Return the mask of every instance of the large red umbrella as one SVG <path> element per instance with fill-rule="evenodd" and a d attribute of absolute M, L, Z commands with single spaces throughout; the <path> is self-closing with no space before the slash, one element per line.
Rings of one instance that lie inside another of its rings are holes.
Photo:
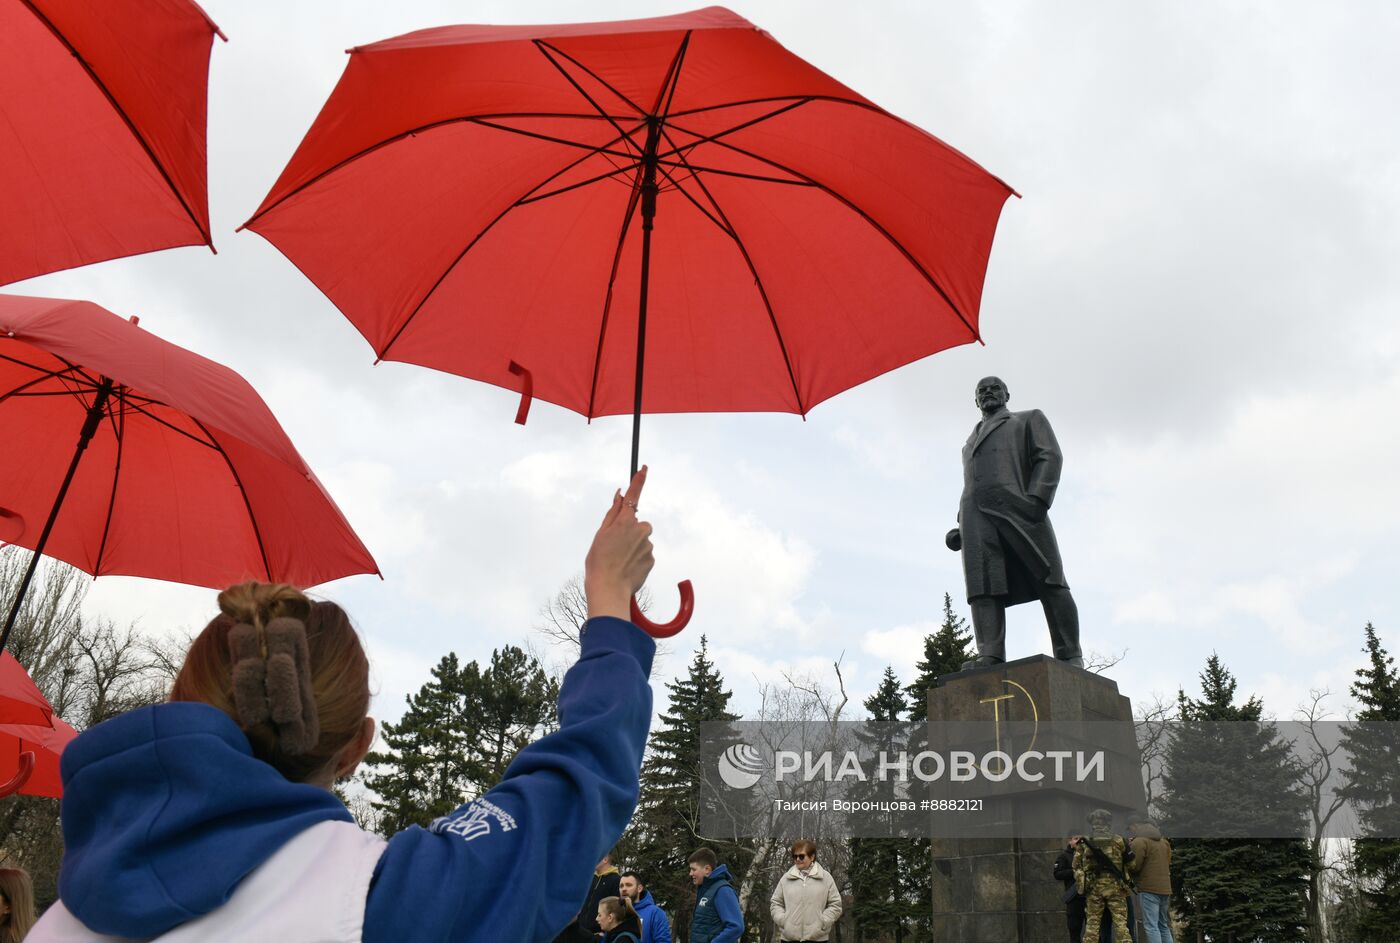
<path fill-rule="evenodd" d="M 158 338 L 135 324 L 88 302 L 0 295 L 0 423 L 6 443 L 0 460 L 0 538 L 36 551 L 5 625 L 6 637 L 42 552 L 96 575 L 127 574 L 218 588 L 248 578 L 308 586 L 351 574 L 379 572 L 372 558 L 254 389 L 233 370 Z"/>
<path fill-rule="evenodd" d="M 8 724 L 47 725 L 53 714 L 52 707 L 25 670 L 9 652 L 0 652 L 0 725 Z"/>
<path fill-rule="evenodd" d="M 177 246 L 211 244 L 207 198 L 205 135 L 208 67 L 213 36 L 223 36 L 194 1 L 183 0 L 0 0 L 0 203 L 5 219 L 0 228 L 0 284 L 75 266 Z"/>
<path fill-rule="evenodd" d="M 64 748 L 77 734 L 76 730 L 58 717 L 52 717 L 49 724 L 37 725 L 0 724 L 0 798 L 15 793 L 34 796 L 61 797 L 60 757 Z"/>
<path fill-rule="evenodd" d="M 997 220 L 1012 188 L 933 136 L 892 115 L 786 50 L 767 34 L 727 9 L 715 8 L 655 19 L 561 26 L 463 26 L 426 30 L 355 49 L 333 94 L 248 226 L 272 242 L 340 308 L 383 359 L 408 361 L 519 390 L 591 416 L 633 412 L 632 469 L 637 470 L 641 412 L 784 411 L 802 414 L 847 388 L 937 351 L 976 340 L 982 287 Z"/>

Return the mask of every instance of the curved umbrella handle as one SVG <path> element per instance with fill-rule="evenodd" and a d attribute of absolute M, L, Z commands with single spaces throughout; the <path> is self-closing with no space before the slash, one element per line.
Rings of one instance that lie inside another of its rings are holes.
<path fill-rule="evenodd" d="M 634 598 L 631 602 L 631 618 L 633 623 L 655 638 L 665 638 L 676 635 L 687 626 L 693 614 L 694 604 L 694 594 L 691 581 L 684 580 L 677 584 L 680 596 L 680 608 L 676 617 L 669 622 L 662 624 L 653 623 L 643 614 Z"/>
<path fill-rule="evenodd" d="M 19 755 L 18 770 L 13 778 L 8 782 L 0 785 L 0 798 L 7 797 L 15 793 L 24 786 L 34 771 L 36 759 L 34 752 L 26 751 Z"/>

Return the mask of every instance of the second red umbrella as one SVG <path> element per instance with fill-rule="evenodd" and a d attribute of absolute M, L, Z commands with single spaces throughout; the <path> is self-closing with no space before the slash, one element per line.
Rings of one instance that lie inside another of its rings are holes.
<path fill-rule="evenodd" d="M 457 26 L 422 31 L 353 50 L 345 75 L 248 226 L 272 242 L 338 306 L 384 359 L 412 362 L 523 391 L 592 417 L 632 412 L 632 472 L 637 470 L 642 412 L 783 411 L 803 414 L 833 395 L 911 361 L 977 339 L 983 281 L 998 217 L 1011 188 L 944 142 L 885 111 L 795 55 L 732 11 L 714 7 L 685 14 L 635 21 L 549 26 Z"/>
<path fill-rule="evenodd" d="M 375 562 L 259 396 L 240 374 L 155 336 L 134 323 L 87 302 L 2 295 L 0 299 L 0 418 L 6 447 L 0 458 L 0 538 L 36 551 L 0 636 L 2 650 L 41 553 L 50 555 L 95 575 L 124 574 L 216 587 L 251 578 L 307 586 L 353 574 L 378 572 Z"/>

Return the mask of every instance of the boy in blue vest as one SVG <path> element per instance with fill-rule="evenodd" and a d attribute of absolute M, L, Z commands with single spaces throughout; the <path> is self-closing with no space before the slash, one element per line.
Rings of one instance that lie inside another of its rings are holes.
<path fill-rule="evenodd" d="M 730 883 L 730 874 L 726 865 L 720 864 L 714 851 L 703 846 L 688 857 L 690 881 L 697 887 L 697 898 L 689 935 L 689 943 L 738 943 L 745 929 L 737 893 Z"/>

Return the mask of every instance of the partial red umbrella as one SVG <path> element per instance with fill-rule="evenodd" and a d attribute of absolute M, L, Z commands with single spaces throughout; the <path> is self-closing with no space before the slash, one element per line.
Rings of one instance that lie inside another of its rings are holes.
<path fill-rule="evenodd" d="M 47 725 L 53 714 L 52 707 L 25 670 L 9 652 L 0 652 L 0 724 Z"/>
<path fill-rule="evenodd" d="M 77 735 L 77 731 L 58 717 L 53 717 L 50 724 L 34 725 L 0 724 L 0 798 L 17 793 L 24 795 L 58 798 L 62 796 L 60 761 L 63 750 Z"/>
<path fill-rule="evenodd" d="M 8 615 L 1 650 L 42 552 L 98 576 L 116 573 L 218 588 L 249 578 L 310 586 L 355 573 L 378 573 L 377 565 L 254 389 L 235 371 L 161 339 L 129 321 L 88 302 L 0 295 L 0 420 L 6 447 L 0 458 L 0 538 L 36 551 Z"/>
<path fill-rule="evenodd" d="M 781 411 L 803 414 L 839 392 L 938 351 L 977 340 L 982 289 L 997 220 L 1013 189 L 947 144 L 884 110 L 787 50 L 731 10 L 713 7 L 689 13 L 634 21 L 553 26 L 455 26 L 421 31 L 352 50 L 345 74 L 271 191 L 246 225 L 273 243 L 335 303 L 384 359 L 416 363 L 538 396 L 589 417 L 633 413 L 632 470 L 637 469 L 642 412 Z"/>
<path fill-rule="evenodd" d="M 224 35 L 196 3 L 183 0 L 0 0 L 0 187 L 5 224 L 0 227 L 0 284 L 99 261 L 179 246 L 212 245 L 207 198 L 206 118 L 208 68 L 213 37 Z"/>

